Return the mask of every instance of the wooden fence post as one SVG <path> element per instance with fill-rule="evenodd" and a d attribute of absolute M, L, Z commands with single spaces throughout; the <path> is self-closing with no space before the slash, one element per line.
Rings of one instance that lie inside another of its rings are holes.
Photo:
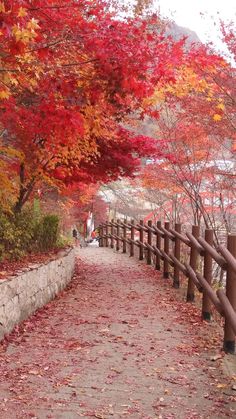
<path fill-rule="evenodd" d="M 227 266 L 226 285 L 226 295 L 235 312 L 236 310 L 236 274 L 228 262 Z M 235 334 L 228 320 L 225 318 L 224 337 L 224 350 L 229 353 L 235 353 Z M 236 258 L 236 235 L 229 235 L 228 240 L 227 247 L 230 253 Z"/>
<path fill-rule="evenodd" d="M 180 278 L 179 280 L 180 275 L 180 271 L 179 267 L 175 264 L 174 265 L 174 275 L 173 286 L 176 290 L 177 289 L 180 287 Z M 181 250 L 181 243 L 180 239 L 176 236 L 175 237 L 175 241 L 174 254 L 175 258 L 179 260 L 180 262 Z M 177 223 L 175 225 L 175 230 L 177 233 L 181 233 L 181 224 Z"/>
<path fill-rule="evenodd" d="M 169 264 L 166 258 L 164 258 L 164 268 L 163 277 L 165 278 L 169 278 Z M 164 237 L 164 252 L 168 254 L 169 254 L 169 238 L 166 233 Z M 170 226 L 170 223 L 166 221 L 164 225 L 166 230 L 169 230 Z"/>
<path fill-rule="evenodd" d="M 119 225 L 120 221 L 121 220 L 117 219 L 117 236 L 116 247 L 116 251 L 119 251 L 120 249 L 120 244 L 119 240 L 120 234 L 120 227 Z"/>
<path fill-rule="evenodd" d="M 100 224 L 98 230 L 99 242 L 98 240 L 99 244 L 99 247 L 102 247 L 101 237 L 102 233 L 102 227 Z"/>
<path fill-rule="evenodd" d="M 104 227 L 102 223 L 101 227 L 101 231 L 100 229 L 101 233 L 101 246 L 99 247 L 104 247 L 104 236 L 103 238 L 104 234 Z"/>
<path fill-rule="evenodd" d="M 195 272 L 197 269 L 198 255 L 198 251 L 191 243 L 190 260 L 190 265 Z M 195 287 L 194 283 L 190 277 L 188 280 L 187 297 L 187 301 L 192 302 L 193 302 L 195 298 L 195 295 L 194 290 L 195 292 Z M 192 226 L 192 235 L 196 238 L 198 238 L 200 233 L 200 227 L 195 225 L 196 226 Z"/>
<path fill-rule="evenodd" d="M 211 285 L 212 279 L 212 258 L 210 254 L 205 249 L 204 256 L 204 271 L 203 275 L 209 285 Z M 208 294 L 203 290 L 202 309 L 202 316 L 203 320 L 210 321 L 211 321 L 211 299 L 210 299 Z M 207 229 L 205 231 L 205 239 L 208 244 L 212 246 L 213 246 L 213 230 Z"/>
<path fill-rule="evenodd" d="M 131 241 L 134 240 L 134 235 L 135 231 L 134 224 L 134 220 L 131 220 L 131 235 L 130 239 L 131 237 L 130 248 L 130 255 L 131 257 L 134 256 L 134 243 Z"/>
<path fill-rule="evenodd" d="M 152 253 L 151 249 L 148 248 L 147 251 L 147 264 L 150 265 L 152 264 Z M 148 235 L 147 242 L 151 247 L 152 245 L 152 232 L 149 228 L 148 231 Z M 152 222 L 150 219 L 148 222 L 148 227 L 152 228 Z"/>
<path fill-rule="evenodd" d="M 109 227 L 108 223 L 109 224 L 107 220 L 105 227 L 105 232 L 106 236 L 105 241 L 105 246 L 108 247 L 109 247 Z"/>
<path fill-rule="evenodd" d="M 141 244 L 139 247 L 139 260 L 143 260 L 144 250 L 143 252 L 143 247 Z M 142 244 L 143 244 L 144 235 L 144 231 L 141 227 L 139 233 L 139 237 L 140 235 L 139 239 Z M 143 220 L 140 220 L 140 224 L 142 227 L 144 223 Z"/>
<path fill-rule="evenodd" d="M 127 225 L 127 220 L 124 220 L 123 233 L 123 253 L 126 253 L 127 247 L 127 241 L 126 243 L 127 235 L 127 228 L 126 223 Z"/>
<path fill-rule="evenodd" d="M 114 224 L 114 219 L 112 219 L 111 222 L 111 248 L 114 248 L 114 238 L 112 237 L 114 234 L 114 229 L 113 222 Z"/>
<path fill-rule="evenodd" d="M 161 268 L 161 259 L 159 254 L 157 252 L 156 256 L 156 260 L 155 267 L 156 270 L 160 270 Z M 160 251 L 161 249 L 161 237 L 160 233 L 157 232 L 156 235 L 156 246 Z M 161 229 L 161 221 L 157 221 L 157 228 L 160 229 Z"/>

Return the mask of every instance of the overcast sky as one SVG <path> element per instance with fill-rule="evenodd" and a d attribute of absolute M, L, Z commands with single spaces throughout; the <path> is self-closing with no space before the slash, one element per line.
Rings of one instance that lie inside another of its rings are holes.
<path fill-rule="evenodd" d="M 236 24 L 236 0 L 155 0 L 155 7 L 160 8 L 161 14 L 175 20 L 178 25 L 186 27 L 196 32 L 201 40 L 204 42 L 211 41 L 218 47 L 220 47 L 219 38 L 217 34 L 217 27 L 214 23 L 220 20 L 219 18 L 225 21 L 232 21 Z"/>

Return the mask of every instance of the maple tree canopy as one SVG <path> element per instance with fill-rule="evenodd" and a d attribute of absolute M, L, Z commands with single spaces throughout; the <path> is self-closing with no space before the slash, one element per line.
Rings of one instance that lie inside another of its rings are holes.
<path fill-rule="evenodd" d="M 120 19 L 119 9 L 111 12 L 110 1 L 73 0 L 69 1 L 57 0 L 0 0 L 0 125 L 0 173 L 1 203 L 10 199 L 15 211 L 19 211 L 32 194 L 36 186 L 49 183 L 60 188 L 64 185 L 105 183 L 123 176 L 132 176 L 137 170 L 141 158 L 145 156 L 163 157 L 163 152 L 170 161 L 185 158 L 181 153 L 169 152 L 168 126 L 163 136 L 157 135 L 158 140 L 143 136 L 129 122 L 147 115 L 154 120 L 159 118 L 163 102 L 179 117 L 178 133 L 182 132 L 181 139 L 186 145 L 193 135 L 202 139 L 198 141 L 199 157 L 201 154 L 201 143 L 212 136 L 235 138 L 234 117 L 235 113 L 234 88 L 235 70 L 220 57 L 201 45 L 187 50 L 184 39 L 177 41 L 166 35 L 164 22 L 157 16 L 142 16 L 143 7 L 148 6 L 150 1 L 138 1 L 135 15 Z M 235 55 L 235 36 L 232 28 L 222 26 L 223 37 L 231 52 Z"/>
<path fill-rule="evenodd" d="M 0 30 L 1 44 L 0 67 L 0 106 L 2 134 L 1 141 L 3 160 L 2 164 L 11 175 L 12 183 L 18 191 L 15 209 L 20 210 L 31 194 L 37 182 L 59 180 L 67 183 L 80 181 L 89 182 L 108 181 L 119 176 L 130 175 L 135 171 L 139 157 L 156 153 L 153 140 L 138 136 L 124 128 L 127 116 L 134 112 L 141 114 L 143 99 L 151 95 L 157 85 L 174 79 L 174 65 L 181 59 L 183 42 L 174 42 L 164 37 L 159 17 L 118 19 L 114 13 L 109 12 L 109 4 L 101 1 L 24 0 L 18 1 L 0 1 Z M 9 188 L 9 175 L 1 178 L 2 184 Z"/>

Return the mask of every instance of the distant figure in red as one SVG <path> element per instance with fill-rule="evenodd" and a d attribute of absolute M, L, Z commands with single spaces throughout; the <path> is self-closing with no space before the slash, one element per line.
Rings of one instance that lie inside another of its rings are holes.
<path fill-rule="evenodd" d="M 91 237 L 93 240 L 96 239 L 97 235 L 96 236 L 96 231 L 95 230 L 91 233 Z"/>

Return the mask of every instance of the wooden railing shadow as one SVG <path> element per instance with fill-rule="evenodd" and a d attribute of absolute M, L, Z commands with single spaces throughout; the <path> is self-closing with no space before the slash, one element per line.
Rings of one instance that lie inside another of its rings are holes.
<path fill-rule="evenodd" d="M 195 298 L 195 287 L 199 290 L 202 296 L 202 318 L 208 322 L 212 317 L 212 303 L 224 319 L 224 334 L 223 349 L 228 353 L 235 354 L 236 318 L 236 235 L 227 235 L 227 246 L 217 245 L 214 240 L 214 231 L 209 229 L 205 230 L 204 238 L 200 236 L 200 226 L 192 225 L 192 232 L 181 233 L 182 225 L 177 223 L 172 229 L 169 222 L 165 222 L 163 227 L 160 221 L 155 224 L 150 220 L 146 225 L 141 219 L 139 223 L 116 220 L 111 220 L 99 226 L 99 247 L 112 247 L 117 251 L 122 250 L 123 253 L 127 253 L 127 243 L 129 247 L 129 253 L 131 257 L 135 256 L 135 248 L 138 249 L 138 260 L 146 260 L 147 265 L 152 265 L 157 270 L 162 270 L 164 278 L 173 277 L 173 287 L 177 290 L 180 286 L 180 273 L 188 279 L 186 301 L 193 302 Z M 215 291 L 213 287 L 213 266 L 219 266 L 226 274 L 225 285 Z"/>

